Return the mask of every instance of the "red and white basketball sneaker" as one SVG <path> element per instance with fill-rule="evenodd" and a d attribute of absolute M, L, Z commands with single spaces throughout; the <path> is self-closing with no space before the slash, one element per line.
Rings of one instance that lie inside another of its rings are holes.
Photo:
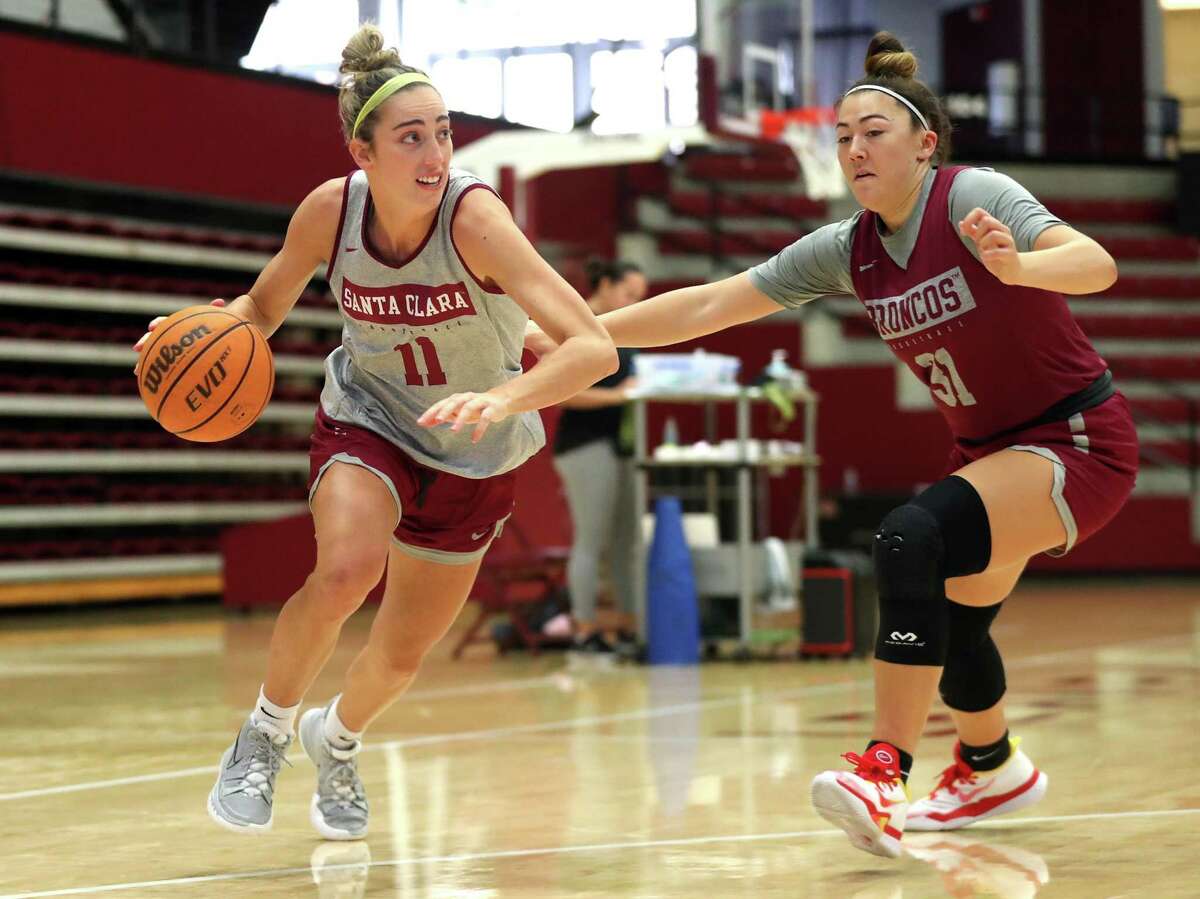
<path fill-rule="evenodd" d="M 954 749 L 954 763 L 943 771 L 939 783 L 929 796 L 913 803 L 908 811 L 907 826 L 912 831 L 935 831 L 957 829 L 984 819 L 1011 812 L 1033 805 L 1045 795 L 1048 779 L 1019 748 L 1019 738 L 1010 738 L 1011 754 L 1006 762 L 993 771 L 974 771 L 962 757 L 961 743 L 956 743 Z"/>
<path fill-rule="evenodd" d="M 811 789 L 813 805 L 822 817 L 844 830 L 856 847 L 882 857 L 895 858 L 901 856 L 901 845 L 909 799 L 900 772 L 899 752 L 893 746 L 881 742 L 861 756 L 847 752 L 841 757 L 855 766 L 854 772 L 826 771 L 814 778 Z"/>

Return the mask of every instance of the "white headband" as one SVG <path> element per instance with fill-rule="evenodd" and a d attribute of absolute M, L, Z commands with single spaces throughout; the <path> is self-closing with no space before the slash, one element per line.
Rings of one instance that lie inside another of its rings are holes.
<path fill-rule="evenodd" d="M 856 91 L 871 90 L 879 91 L 891 96 L 900 102 L 910 110 L 917 118 L 925 130 L 931 130 L 926 119 L 913 103 L 897 92 L 887 87 L 878 85 L 869 84 L 854 87 L 847 91 L 843 97 L 848 96 Z"/>

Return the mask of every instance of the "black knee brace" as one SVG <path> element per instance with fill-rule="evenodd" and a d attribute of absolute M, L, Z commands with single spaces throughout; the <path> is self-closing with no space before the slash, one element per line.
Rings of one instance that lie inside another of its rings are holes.
<path fill-rule="evenodd" d="M 939 685 L 939 692 L 946 705 L 953 709 L 966 712 L 979 712 L 993 707 L 1004 695 L 1006 688 L 1005 672 L 999 652 L 989 632 L 990 626 L 998 613 L 1002 603 L 984 607 L 962 605 L 951 600 L 948 604 L 948 647 L 944 669 Z"/>
<path fill-rule="evenodd" d="M 941 666 L 945 662 L 948 642 L 948 613 L 944 587 L 945 578 L 984 571 L 990 559 L 990 530 L 984 504 L 972 486 L 962 478 L 952 476 L 936 483 L 911 502 L 890 512 L 884 519 L 875 540 L 873 552 L 880 607 L 880 620 L 875 656 L 884 661 L 900 664 Z"/>

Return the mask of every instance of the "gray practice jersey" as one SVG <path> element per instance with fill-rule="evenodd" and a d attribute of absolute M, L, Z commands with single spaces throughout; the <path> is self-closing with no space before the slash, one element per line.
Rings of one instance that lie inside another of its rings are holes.
<path fill-rule="evenodd" d="M 436 402 L 457 392 L 484 392 L 522 374 L 521 359 L 527 315 L 508 295 L 487 290 L 467 268 L 452 241 L 451 226 L 460 201 L 469 190 L 487 186 L 471 174 L 452 169 L 436 218 L 423 244 L 401 265 L 393 266 L 378 259 L 367 241 L 365 223 L 371 203 L 366 174 L 359 170 L 347 179 L 340 225 L 327 279 L 343 318 L 342 344 L 327 357 L 321 404 L 329 418 L 366 428 L 392 442 L 420 464 L 467 478 L 486 478 L 511 470 L 533 455 L 546 441 L 539 413 L 535 411 L 511 416 L 490 426 L 478 444 L 471 443 L 472 425 L 453 433 L 447 424 L 428 429 L 417 424 L 417 418 Z"/>
<path fill-rule="evenodd" d="M 823 295 L 855 295 L 850 268 L 852 240 L 861 211 L 847 219 L 826 225 L 795 242 L 767 261 L 750 269 L 751 280 L 755 287 L 782 305 L 794 308 Z M 980 207 L 1010 228 L 1018 253 L 1031 251 L 1037 238 L 1045 228 L 1063 223 L 1012 178 L 989 169 L 978 168 L 959 171 L 949 191 L 949 218 L 954 227 L 974 208 Z M 902 228 L 893 234 L 880 234 L 881 241 L 890 258 L 902 268 L 906 267 L 916 241 L 936 171 L 932 167 L 926 176 L 918 203 Z M 961 238 L 968 250 L 978 259 L 978 251 L 973 241 Z"/>

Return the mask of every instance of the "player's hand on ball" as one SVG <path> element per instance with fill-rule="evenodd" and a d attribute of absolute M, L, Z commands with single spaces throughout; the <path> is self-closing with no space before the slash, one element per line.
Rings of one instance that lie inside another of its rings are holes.
<path fill-rule="evenodd" d="M 148 324 L 146 333 L 132 346 L 133 350 L 140 354 L 142 348 L 150 337 L 155 328 L 165 320 L 168 316 L 158 316 Z M 211 305 L 218 307 L 224 307 L 226 303 L 225 299 L 218 298 L 211 301 Z M 132 369 L 136 377 L 140 366 L 140 356 Z"/>
<path fill-rule="evenodd" d="M 418 420 L 419 424 L 426 427 L 434 427 L 441 424 L 451 423 L 451 430 L 458 431 L 471 424 L 476 425 L 472 434 L 472 442 L 478 443 L 490 424 L 501 421 L 510 414 L 510 402 L 507 398 L 490 393 L 477 393 L 467 392 L 452 395 L 431 406 Z"/>
<path fill-rule="evenodd" d="M 1022 268 L 1021 259 L 1009 228 L 984 210 L 976 207 L 959 224 L 960 234 L 975 243 L 981 261 L 988 271 L 1005 284 L 1018 284 Z"/>

